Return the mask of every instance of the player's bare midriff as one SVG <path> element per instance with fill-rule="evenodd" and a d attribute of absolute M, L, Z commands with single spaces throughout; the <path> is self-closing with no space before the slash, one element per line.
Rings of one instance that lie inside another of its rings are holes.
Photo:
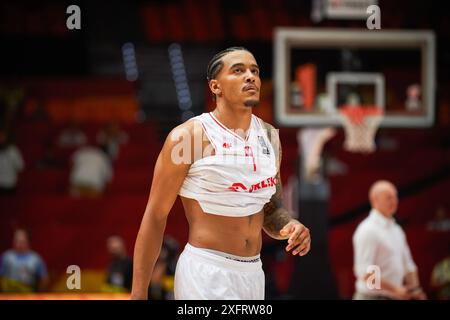
<path fill-rule="evenodd" d="M 264 217 L 262 211 L 258 213 L 243 217 L 231 217 L 212 214 L 203 212 L 197 200 L 181 197 L 185 212 L 189 225 L 189 243 L 196 247 L 210 249 L 245 257 L 254 256 L 260 253 L 262 242 L 262 229 Z"/>

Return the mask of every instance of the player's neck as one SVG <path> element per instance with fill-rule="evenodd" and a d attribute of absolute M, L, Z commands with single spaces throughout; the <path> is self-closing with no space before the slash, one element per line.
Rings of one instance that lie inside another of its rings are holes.
<path fill-rule="evenodd" d="M 241 130 L 245 132 L 250 128 L 252 112 L 252 109 L 249 107 L 237 108 L 233 108 L 222 106 L 218 104 L 213 112 L 214 116 L 224 125 L 229 129 L 234 130 Z"/>

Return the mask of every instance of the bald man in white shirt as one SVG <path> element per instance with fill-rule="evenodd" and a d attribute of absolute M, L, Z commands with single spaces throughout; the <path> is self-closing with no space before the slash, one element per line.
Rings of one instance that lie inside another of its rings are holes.
<path fill-rule="evenodd" d="M 413 261 L 404 231 L 400 227 L 393 218 L 398 206 L 398 199 L 396 187 L 389 181 L 381 180 L 374 183 L 369 192 L 369 197 L 372 209 L 368 217 L 359 224 L 353 236 L 354 260 L 354 271 L 356 279 L 354 300 L 379 299 L 394 299 L 398 300 L 425 299 L 426 297 L 420 286 L 416 265 Z"/>

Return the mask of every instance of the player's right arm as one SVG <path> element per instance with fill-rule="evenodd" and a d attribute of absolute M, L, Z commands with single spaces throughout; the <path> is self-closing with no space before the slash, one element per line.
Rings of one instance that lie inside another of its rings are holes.
<path fill-rule="evenodd" d="M 131 299 L 147 299 L 148 293 L 148 288 L 155 263 L 160 253 L 163 237 L 168 215 L 175 201 L 180 188 L 186 176 L 192 161 L 183 161 L 193 159 L 193 153 L 190 152 L 189 157 L 183 157 L 183 153 L 190 149 L 193 143 L 188 143 L 189 138 L 193 142 L 194 130 L 194 121 L 190 121 L 175 128 L 169 134 L 159 155 L 155 166 L 152 184 L 148 201 L 142 220 L 135 244 L 133 264 L 133 277 Z M 182 143 L 186 143 L 187 149 L 183 147 Z"/>

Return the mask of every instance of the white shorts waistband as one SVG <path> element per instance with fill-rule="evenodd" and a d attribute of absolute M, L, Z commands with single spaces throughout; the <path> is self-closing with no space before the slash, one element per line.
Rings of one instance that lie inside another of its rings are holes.
<path fill-rule="evenodd" d="M 188 255 L 191 255 L 203 260 L 207 263 L 213 264 L 219 267 L 225 267 L 234 270 L 238 271 L 255 272 L 260 271 L 262 267 L 262 263 L 260 259 L 259 255 L 254 257 L 255 259 L 251 261 L 239 261 L 232 259 L 227 258 L 223 256 L 213 253 L 201 248 L 195 247 L 187 243 L 184 250 Z M 241 257 L 245 260 L 245 257 Z"/>

